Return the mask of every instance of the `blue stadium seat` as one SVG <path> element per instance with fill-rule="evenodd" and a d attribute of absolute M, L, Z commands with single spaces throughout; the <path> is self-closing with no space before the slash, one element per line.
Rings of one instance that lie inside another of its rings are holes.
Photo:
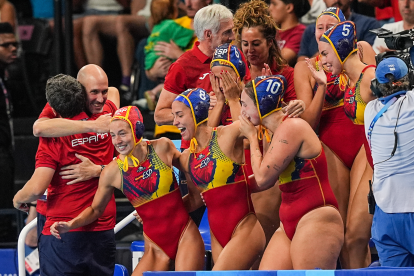
<path fill-rule="evenodd" d="M 122 265 L 119 264 L 115 264 L 114 276 L 129 276 L 128 270 Z"/>

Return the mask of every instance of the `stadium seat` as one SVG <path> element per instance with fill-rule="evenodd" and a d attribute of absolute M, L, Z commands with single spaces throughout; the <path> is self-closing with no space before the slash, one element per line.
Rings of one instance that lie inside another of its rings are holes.
<path fill-rule="evenodd" d="M 141 259 L 144 253 L 144 247 L 145 249 L 144 241 L 142 240 L 138 241 L 135 241 L 131 243 L 130 249 L 132 253 L 132 268 L 135 269 L 135 268 Z"/>
<path fill-rule="evenodd" d="M 119 264 L 115 264 L 114 276 L 129 276 L 128 270 L 122 265 Z"/>

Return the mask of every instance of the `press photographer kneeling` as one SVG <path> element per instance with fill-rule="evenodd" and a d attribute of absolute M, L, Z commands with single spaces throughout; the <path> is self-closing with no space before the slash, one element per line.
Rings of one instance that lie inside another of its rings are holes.
<path fill-rule="evenodd" d="M 372 227 L 372 238 L 375 243 L 382 266 L 405 267 L 414 267 L 414 133 L 414 93 L 411 88 L 410 77 L 412 73 L 404 61 L 396 57 L 390 57 L 383 60 L 378 64 L 373 82 L 376 87 L 373 91 L 379 98 L 372 101 L 365 108 L 365 131 L 371 148 L 374 165 L 374 172 L 372 188 L 376 203 Z"/>

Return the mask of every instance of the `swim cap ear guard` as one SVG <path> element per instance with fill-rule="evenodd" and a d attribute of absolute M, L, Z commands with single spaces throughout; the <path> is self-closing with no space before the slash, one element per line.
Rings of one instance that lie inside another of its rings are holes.
<path fill-rule="evenodd" d="M 242 58 L 242 54 L 239 49 L 235 46 L 228 43 L 226 43 L 217 47 L 214 53 L 210 67 L 211 68 L 215 66 L 224 66 L 231 67 L 235 72 L 241 81 L 246 76 L 246 65 Z"/>
<path fill-rule="evenodd" d="M 174 101 L 178 101 L 183 103 L 191 109 L 192 114 L 195 125 L 195 132 L 198 126 L 208 120 L 208 113 L 210 105 L 210 99 L 209 94 L 205 90 L 200 88 L 194 89 L 189 89 L 177 96 Z M 194 152 L 197 146 L 197 142 L 194 136 L 190 144 L 190 152 Z"/>
<path fill-rule="evenodd" d="M 319 41 L 329 43 L 332 47 L 342 66 L 350 56 L 358 50 L 357 47 L 356 29 L 355 24 L 351 21 L 344 21 L 332 27 L 325 32 Z M 343 91 L 348 81 L 348 77 L 344 74 L 343 70 L 340 75 L 340 87 Z"/>
<path fill-rule="evenodd" d="M 141 113 L 139 109 L 135 106 L 126 106 L 128 107 L 123 107 L 117 110 L 111 120 L 111 122 L 115 120 L 122 120 L 128 123 L 131 129 L 134 140 L 134 147 L 142 141 L 142 137 L 145 129 L 143 122 L 143 118 Z M 129 157 L 132 161 L 135 167 L 139 166 L 139 161 L 136 157 L 132 155 L 133 151 L 132 149 L 131 152 L 125 157 L 123 170 L 126 172 L 128 169 L 128 162 L 127 158 Z"/>
<path fill-rule="evenodd" d="M 287 82 L 284 76 L 280 75 L 275 75 L 271 76 L 264 76 L 258 77 L 254 80 L 252 82 L 254 93 L 256 100 L 257 109 L 259 114 L 260 122 L 264 118 L 277 111 L 282 108 L 283 97 L 287 86 Z M 266 136 L 266 140 L 270 143 L 270 137 L 266 129 L 261 124 L 259 132 L 259 139 L 261 140 L 263 137 L 263 128 L 264 130 L 264 136 Z"/>

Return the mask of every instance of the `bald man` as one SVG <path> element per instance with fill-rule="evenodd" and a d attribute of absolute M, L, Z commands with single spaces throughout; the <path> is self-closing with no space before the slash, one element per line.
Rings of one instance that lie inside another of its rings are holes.
<path fill-rule="evenodd" d="M 70 119 L 60 117 L 48 103 L 33 126 L 35 136 L 46 137 L 62 137 L 52 139 L 54 147 L 59 147 L 55 150 L 60 156 L 46 156 L 45 160 L 52 160 L 52 164 L 42 164 L 53 169 L 53 175 L 41 175 L 38 180 L 31 182 L 32 189 L 36 194 L 21 196 L 16 204 L 33 200 L 33 196 L 39 196 L 39 191 L 44 190 L 49 186 L 47 202 L 39 200 L 37 205 L 38 217 L 38 231 L 42 233 L 39 237 L 39 246 L 42 275 L 55 275 L 62 268 L 63 263 L 68 271 L 75 272 L 81 267 L 85 268 L 92 264 L 95 274 L 88 270 L 83 274 L 94 275 L 110 275 L 113 271 L 114 256 L 111 247 L 106 249 L 93 243 L 93 237 L 102 236 L 109 246 L 114 246 L 112 219 L 107 219 L 106 223 L 91 226 L 75 233 L 68 233 L 65 243 L 57 243 L 50 234 L 49 227 L 56 220 L 70 220 L 78 214 L 79 206 L 88 206 L 92 203 L 93 195 L 96 191 L 101 171 L 112 159 L 114 151 L 109 134 L 109 123 L 111 116 L 119 106 L 119 94 L 116 88 L 108 87 L 108 80 L 106 74 L 98 65 L 87 65 L 79 71 L 77 78 L 84 88 L 85 100 L 84 112 Z M 56 256 L 50 252 L 61 252 L 71 252 L 73 253 Z M 115 217 L 115 203 L 113 198 L 111 211 Z M 56 94 L 56 102 L 65 101 Z M 36 168 L 41 157 L 36 155 Z M 72 202 L 66 202 L 66 198 L 72 198 Z M 107 251 L 105 257 L 98 254 Z M 87 240 L 92 241 L 81 246 Z M 83 194 L 76 193 L 83 190 Z M 92 232 L 99 232 L 97 236 Z"/>

